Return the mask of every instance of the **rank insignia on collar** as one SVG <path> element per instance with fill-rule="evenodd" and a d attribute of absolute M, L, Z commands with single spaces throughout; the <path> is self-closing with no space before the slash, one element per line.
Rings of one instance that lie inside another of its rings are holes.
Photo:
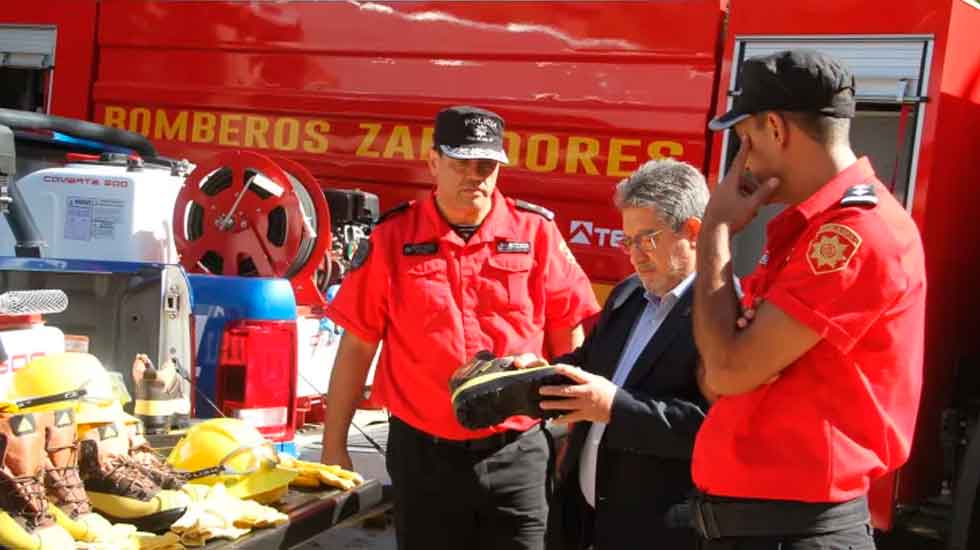
<path fill-rule="evenodd" d="M 405 244 L 403 247 L 403 255 L 407 256 L 434 255 L 438 250 L 438 243 L 434 242 L 424 242 L 422 243 L 417 243 Z"/>
<path fill-rule="evenodd" d="M 809 244 L 807 250 L 807 260 L 811 269 L 814 274 L 824 274 L 844 270 L 861 245 L 862 239 L 855 231 L 845 225 L 837 224 L 824 224 L 818 230 L 816 234 Z"/>
<path fill-rule="evenodd" d="M 351 270 L 355 270 L 361 267 L 365 263 L 369 256 L 371 251 L 371 244 L 369 238 L 361 238 L 358 242 L 350 262 Z"/>
<path fill-rule="evenodd" d="M 840 202 L 840 206 L 865 206 L 872 207 L 878 204 L 878 198 L 872 184 L 859 184 L 851 187 L 846 191 Z"/>
<path fill-rule="evenodd" d="M 499 241 L 496 246 L 497 253 L 515 253 L 526 254 L 530 252 L 530 242 L 506 241 Z"/>

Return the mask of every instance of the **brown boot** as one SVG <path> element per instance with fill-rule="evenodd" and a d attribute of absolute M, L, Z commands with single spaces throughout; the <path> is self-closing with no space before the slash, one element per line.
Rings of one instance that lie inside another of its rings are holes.
<path fill-rule="evenodd" d="M 77 464 L 77 426 L 75 422 L 73 407 L 64 409 L 37 414 L 46 420 L 45 437 L 47 454 L 45 464 L 45 487 L 48 499 L 54 506 L 51 510 L 56 520 L 75 540 L 90 542 L 100 540 L 109 534 L 112 525 L 93 511 L 80 476 Z"/>
<path fill-rule="evenodd" d="M 76 428 L 73 409 L 68 408 L 50 412 L 50 422 L 46 429 L 46 448 L 48 460 L 46 464 L 45 485 L 49 499 L 72 519 L 91 512 L 91 506 L 85 493 L 84 486 L 80 477 L 77 464 L 77 453 Z"/>
<path fill-rule="evenodd" d="M 149 446 L 144 438 L 141 443 L 133 443 L 131 439 L 130 457 L 143 473 L 163 489 L 178 490 L 187 482 L 184 476 L 177 472 L 169 465 Z"/>
<path fill-rule="evenodd" d="M 23 414 L 0 414 L 0 508 L 7 513 L 27 532 L 53 525 L 55 519 L 48 513 L 43 481 L 44 439 L 44 429 L 34 413 Z"/>
<path fill-rule="evenodd" d="M 113 523 L 130 523 L 145 531 L 157 532 L 164 531 L 183 514 L 189 501 L 187 496 L 174 491 L 164 490 L 144 473 L 142 469 L 129 455 L 128 434 L 124 433 L 125 427 L 119 423 L 110 423 L 88 430 L 80 442 L 79 470 L 87 493 L 94 508 Z"/>

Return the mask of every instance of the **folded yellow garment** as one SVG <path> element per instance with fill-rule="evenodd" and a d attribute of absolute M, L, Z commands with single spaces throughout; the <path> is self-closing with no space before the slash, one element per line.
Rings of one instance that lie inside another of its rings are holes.
<path fill-rule="evenodd" d="M 203 488 L 199 486 L 186 486 L 181 490 L 186 492 L 192 500 L 185 514 L 171 526 L 171 531 L 179 535 L 181 543 L 188 547 L 202 546 L 208 541 L 215 538 L 236 539 L 248 533 L 251 529 L 282 525 L 288 521 L 288 517 L 274 509 L 249 500 L 242 500 L 228 493 L 224 485 L 218 484 Z"/>

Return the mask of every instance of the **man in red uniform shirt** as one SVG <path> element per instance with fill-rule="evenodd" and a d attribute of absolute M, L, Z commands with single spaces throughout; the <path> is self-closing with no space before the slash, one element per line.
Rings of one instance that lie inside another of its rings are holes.
<path fill-rule="evenodd" d="M 330 382 L 323 462 L 351 467 L 346 435 L 370 365 L 380 342 L 384 340 L 372 390 L 391 413 L 386 463 L 393 483 L 397 539 L 400 550 L 471 549 L 542 549 L 547 511 L 545 486 L 549 452 L 547 438 L 534 419 L 514 416 L 491 428 L 473 431 L 458 424 L 451 404 L 448 381 L 455 370 L 482 349 L 501 356 L 532 350 L 550 355 L 565 353 L 583 343 L 582 321 L 599 310 L 587 277 L 573 258 L 547 209 L 506 198 L 495 188 L 499 165 L 508 161 L 502 145 L 504 122 L 497 114 L 468 106 L 443 109 L 436 117 L 434 143 L 428 164 L 436 185 L 429 197 L 397 208 L 384 215 L 368 241 L 360 243 L 348 275 L 326 314 L 345 329 Z"/>
<path fill-rule="evenodd" d="M 924 326 L 925 272 L 920 236 L 910 216 L 876 177 L 867 158 L 855 158 L 847 136 L 855 108 L 853 75 L 836 60 L 816 52 L 795 50 L 747 60 L 742 68 L 741 85 L 732 110 L 711 122 L 714 131 L 733 126 L 742 144 L 730 172 L 712 193 L 699 239 L 695 299 L 695 336 L 704 361 L 704 386 L 721 396 L 711 408 L 698 436 L 693 457 L 693 477 L 701 493 L 691 504 L 704 549 L 874 549 L 866 498 L 870 482 L 903 464 L 909 453 L 920 392 Z M 784 203 L 788 208 L 768 224 L 766 249 L 755 272 L 741 283 L 745 294 L 739 297 L 733 284 L 730 237 L 750 222 L 764 203 Z M 750 323 L 743 315 L 753 311 Z"/>

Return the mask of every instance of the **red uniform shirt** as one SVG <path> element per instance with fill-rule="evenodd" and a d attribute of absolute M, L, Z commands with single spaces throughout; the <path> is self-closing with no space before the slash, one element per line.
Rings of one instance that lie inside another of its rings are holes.
<path fill-rule="evenodd" d="M 866 494 L 871 481 L 900 466 L 908 458 L 920 395 L 924 341 L 925 269 L 921 240 L 911 217 L 875 177 L 869 161 L 863 157 L 803 202 L 783 212 L 767 226 L 767 248 L 756 271 L 743 282 L 743 307 L 760 297 L 823 336 L 820 342 L 782 372 L 776 381 L 745 394 L 720 398 L 712 407 L 697 437 L 693 460 L 694 483 L 705 493 L 720 496 L 817 502 L 842 502 Z M 840 202 L 851 187 L 870 183 L 878 198 L 877 206 L 844 206 Z"/>
<path fill-rule="evenodd" d="M 372 389 L 392 414 L 421 431 L 449 439 L 479 438 L 506 429 L 527 430 L 535 421 L 527 417 L 512 417 L 496 427 L 477 431 L 462 428 L 453 414 L 448 383 L 451 374 L 481 349 L 499 355 L 528 352 L 542 354 L 545 331 L 574 327 L 599 310 L 588 279 L 573 258 L 555 224 L 541 214 L 519 208 L 495 190 L 492 209 L 475 234 L 465 244 L 438 212 L 433 196 L 412 204 L 408 209 L 379 224 L 371 234 L 371 252 L 362 265 L 348 274 L 326 314 L 334 321 L 367 342 L 383 341 Z"/>

